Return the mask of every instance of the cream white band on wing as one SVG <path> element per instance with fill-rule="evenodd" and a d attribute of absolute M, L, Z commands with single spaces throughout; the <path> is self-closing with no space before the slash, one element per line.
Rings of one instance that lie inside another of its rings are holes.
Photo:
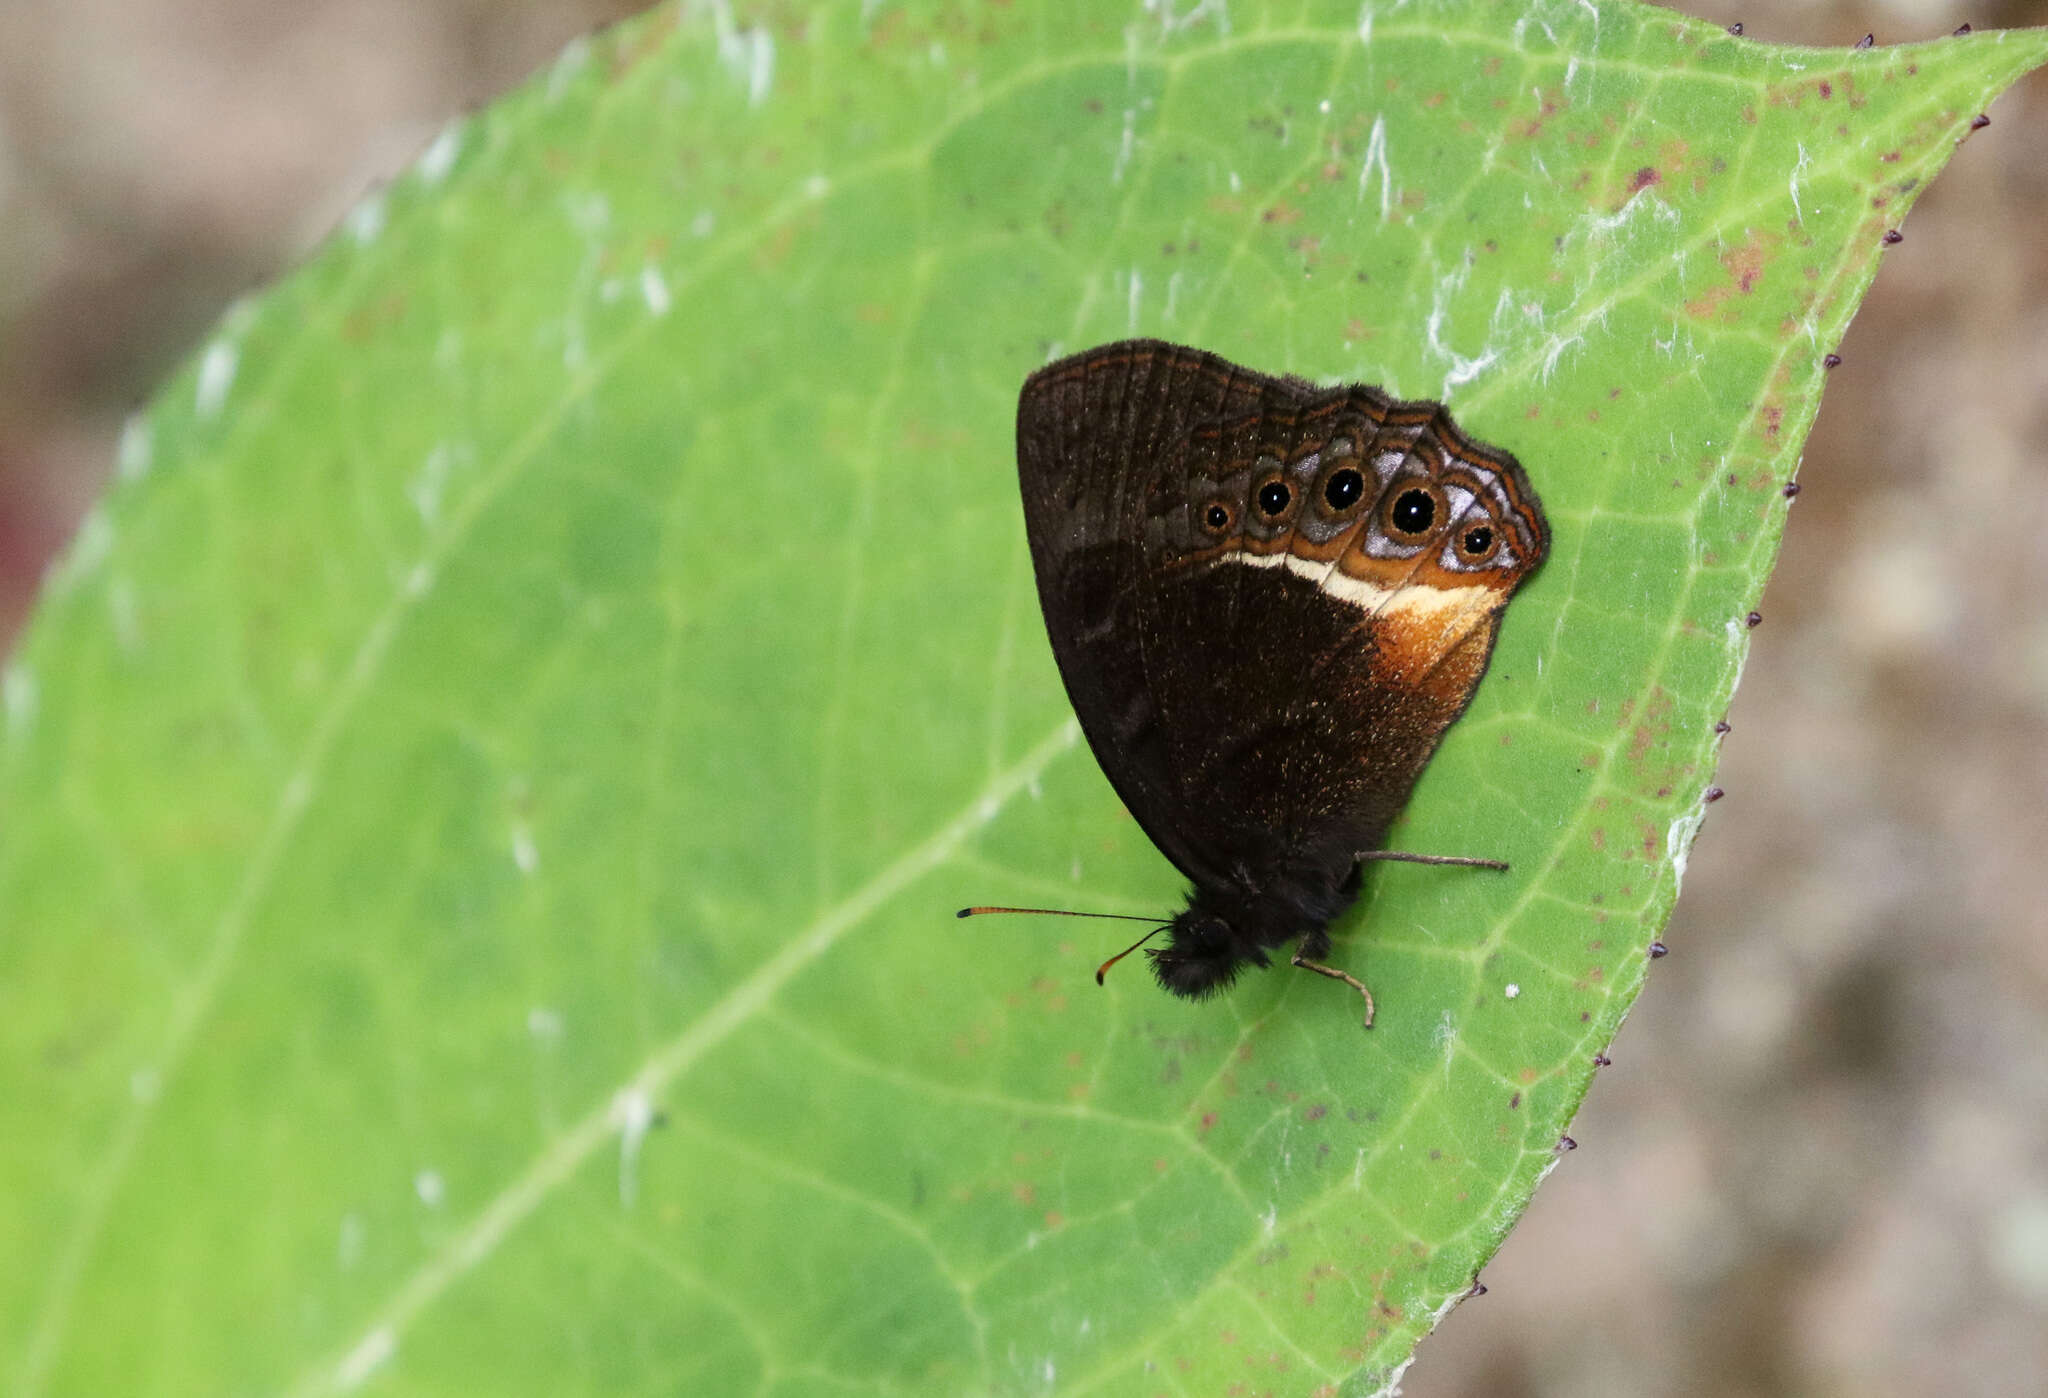
<path fill-rule="evenodd" d="M 1216 561 L 1260 568 L 1283 568 L 1317 585 L 1324 593 L 1373 615 L 1426 617 L 1448 612 L 1461 612 L 1490 607 L 1493 602 L 1493 590 L 1477 584 L 1444 589 L 1414 583 L 1390 588 L 1348 575 L 1328 562 L 1313 560 L 1288 553 L 1255 554 L 1237 551 L 1221 555 Z"/>

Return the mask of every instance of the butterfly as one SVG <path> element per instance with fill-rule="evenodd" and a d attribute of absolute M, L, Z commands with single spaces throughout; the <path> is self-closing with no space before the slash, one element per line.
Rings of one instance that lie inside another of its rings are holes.
<path fill-rule="evenodd" d="M 1383 840 L 1448 726 L 1464 711 L 1486 668 L 1508 599 L 1544 559 L 1550 538 L 1538 497 L 1514 457 L 1466 437 L 1437 402 L 1401 402 L 1366 384 L 1329 387 L 1248 370 L 1207 351 L 1133 339 L 1062 358 L 1028 376 L 1019 399 L 1016 442 L 1025 524 L 1050 646 L 1084 734 L 1106 777 L 1146 834 L 1192 885 L 1184 909 L 1154 929 L 1169 939 L 1148 952 L 1157 981 L 1176 996 L 1203 998 L 1298 938 L 1291 964 L 1352 984 L 1373 1004 L 1364 982 L 1327 964 L 1330 923 L 1356 899 L 1364 862 L 1385 858 L 1506 868 L 1499 861 L 1386 852 Z"/>

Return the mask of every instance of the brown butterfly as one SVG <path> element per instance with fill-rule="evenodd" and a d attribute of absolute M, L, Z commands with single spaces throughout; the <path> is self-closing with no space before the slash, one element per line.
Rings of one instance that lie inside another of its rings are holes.
<path fill-rule="evenodd" d="M 1327 388 L 1247 370 L 1206 351 L 1136 339 L 1100 347 L 1040 368 L 1022 387 L 1016 444 L 1027 531 L 1052 650 L 1084 732 L 1107 778 L 1151 840 L 1193 884 L 1185 909 L 1162 926 L 1170 941 L 1149 953 L 1158 982 L 1177 995 L 1202 998 L 1298 937 L 1291 963 L 1350 983 L 1372 1000 L 1362 981 L 1327 965 L 1330 922 L 1356 898 L 1363 861 L 1387 859 L 1506 867 L 1495 861 L 1385 852 L 1380 846 L 1425 765 L 1483 676 L 1507 600 L 1546 555 L 1549 534 L 1536 494 L 1513 456 L 1465 437 L 1437 402 L 1400 402 L 1367 385 Z"/>

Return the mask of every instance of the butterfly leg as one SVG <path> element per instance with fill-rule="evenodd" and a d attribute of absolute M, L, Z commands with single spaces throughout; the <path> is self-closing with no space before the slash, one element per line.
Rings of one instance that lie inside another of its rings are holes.
<path fill-rule="evenodd" d="M 1291 958 L 1291 965 L 1346 983 L 1358 991 L 1365 1001 L 1364 1027 L 1369 1028 L 1373 1026 L 1376 1010 L 1374 999 L 1369 989 L 1362 981 L 1339 969 L 1309 958 L 1306 953 L 1310 949 L 1305 938 L 1303 948 L 1295 952 Z M 1327 939 L 1322 939 L 1322 944 L 1314 949 L 1320 951 L 1327 946 Z"/>

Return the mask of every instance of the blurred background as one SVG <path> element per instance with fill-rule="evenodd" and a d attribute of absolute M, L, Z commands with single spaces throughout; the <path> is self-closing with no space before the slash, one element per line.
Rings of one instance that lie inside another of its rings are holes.
<path fill-rule="evenodd" d="M 1584 1148 L 1564 1160 L 1485 1277 L 1490 1293 L 1460 1308 L 1423 1347 L 1407 1395 L 2005 1395 L 2048 1386 L 2048 76 L 2037 74 L 2005 98 L 1917 207 L 1847 340 L 1808 450 L 1782 564 L 1767 593 L 1718 782 L 1729 791 L 1702 834 L 1661 961 L 1573 1130 Z M 0 7 L 0 652 L 24 621 L 44 569 L 108 479 L 121 423 L 240 293 L 259 287 L 314 245 L 364 191 L 414 157 L 446 119 L 515 84 L 577 33 L 640 8 L 630 0 L 6 0 Z M 1682 7 L 1769 43 L 1904 42 L 1975 28 L 2048 24 L 2048 0 L 1695 0 Z"/>

